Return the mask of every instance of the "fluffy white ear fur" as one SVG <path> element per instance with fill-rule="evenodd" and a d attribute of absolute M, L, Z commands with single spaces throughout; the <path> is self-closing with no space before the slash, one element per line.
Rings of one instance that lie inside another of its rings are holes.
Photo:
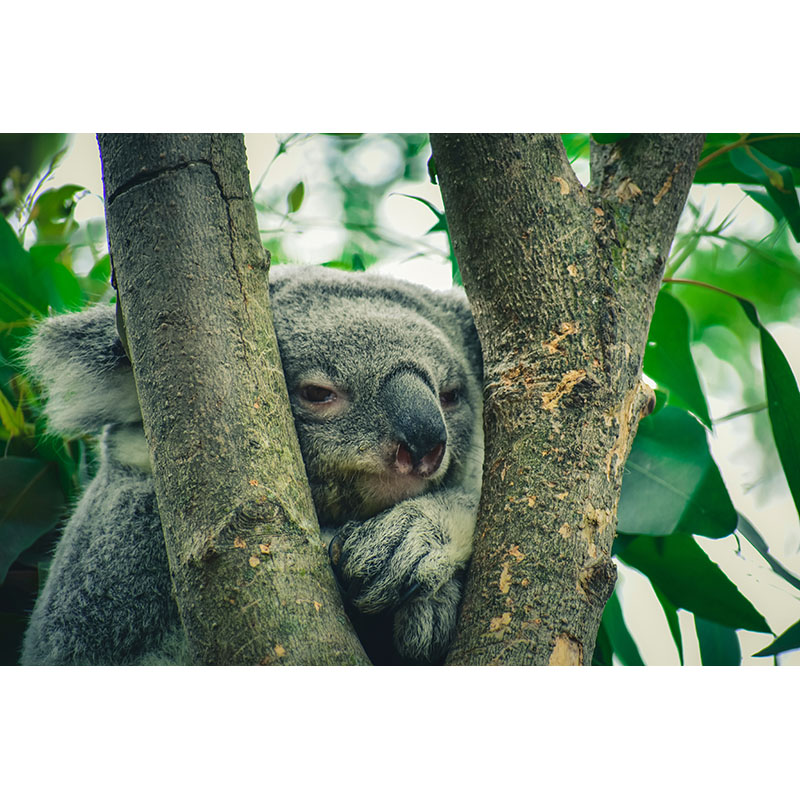
<path fill-rule="evenodd" d="M 22 354 L 27 364 L 29 374 L 45 388 L 46 410 L 51 432 L 72 436 L 95 432 L 107 424 L 140 422 L 141 418 L 131 366 L 117 337 L 114 308 L 110 306 L 101 306 L 86 312 L 50 318 L 42 323 L 29 341 Z"/>

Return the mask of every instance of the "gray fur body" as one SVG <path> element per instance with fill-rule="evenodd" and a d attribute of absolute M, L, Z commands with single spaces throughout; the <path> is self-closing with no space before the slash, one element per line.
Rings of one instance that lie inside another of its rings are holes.
<path fill-rule="evenodd" d="M 336 574 L 359 633 L 383 627 L 391 640 L 391 660 L 429 664 L 442 656 L 452 638 L 461 594 L 461 576 L 470 556 L 482 464 L 481 355 L 469 309 L 461 292 L 438 293 L 398 281 L 319 268 L 274 268 L 270 279 L 273 315 L 295 423 L 324 540 L 332 544 Z M 39 327 L 26 352 L 30 373 L 44 385 L 51 429 L 66 436 L 103 430 L 98 471 L 75 509 L 58 544 L 48 580 L 36 604 L 24 642 L 22 660 L 24 664 L 126 664 L 183 663 L 185 644 L 174 601 L 132 372 L 117 335 L 112 307 L 53 318 Z"/>

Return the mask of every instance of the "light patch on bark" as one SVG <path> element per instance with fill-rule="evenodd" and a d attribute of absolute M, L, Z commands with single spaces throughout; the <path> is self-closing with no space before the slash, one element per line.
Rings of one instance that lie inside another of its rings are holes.
<path fill-rule="evenodd" d="M 653 205 L 657 206 L 670 189 L 677 173 L 684 164 L 680 161 L 674 168 L 659 191 L 653 199 Z"/>
<path fill-rule="evenodd" d="M 575 639 L 567 634 L 563 633 L 557 637 L 554 648 L 549 659 L 549 665 L 554 666 L 580 666 L 583 662 L 583 649 L 581 644 Z"/>
<path fill-rule="evenodd" d="M 570 189 L 569 185 L 565 179 L 556 175 L 552 180 L 559 184 L 560 193 L 563 197 L 570 193 Z"/>
<path fill-rule="evenodd" d="M 518 546 L 515 544 L 509 549 L 508 554 L 512 556 L 516 559 L 518 563 L 525 559 L 525 554 L 520 551 Z"/>
<path fill-rule="evenodd" d="M 499 581 L 499 589 L 502 594 L 508 594 L 511 584 L 511 574 L 509 562 L 503 562 L 502 569 Z"/>
<path fill-rule="evenodd" d="M 597 557 L 597 550 L 596 543 L 598 539 L 609 525 L 613 524 L 613 515 L 609 510 L 601 508 L 595 508 L 588 500 L 584 507 L 584 513 L 583 522 L 580 528 L 580 534 L 586 540 L 589 557 L 593 559 Z"/>
<path fill-rule="evenodd" d="M 542 346 L 546 353 L 553 355 L 559 353 L 559 346 L 562 341 L 569 336 L 576 334 L 579 330 L 579 326 L 577 322 L 571 321 L 561 323 L 561 332 L 555 335 L 551 340 L 544 342 Z"/>
<path fill-rule="evenodd" d="M 616 422 L 618 429 L 616 441 L 606 456 L 606 475 L 608 480 L 612 481 L 612 467 L 615 480 L 630 450 L 632 424 L 634 416 L 633 411 L 640 393 L 638 386 L 625 394 L 617 413 L 606 415 L 606 423 L 610 425 Z"/>
<path fill-rule="evenodd" d="M 546 392 L 542 394 L 542 407 L 547 410 L 551 410 L 556 408 L 563 397 L 571 393 L 577 385 L 587 378 L 586 370 L 580 370 L 571 370 L 564 374 L 555 389 L 551 392 Z"/>
<path fill-rule="evenodd" d="M 642 190 L 628 177 L 625 177 L 616 189 L 616 195 L 620 202 L 625 203 L 638 197 L 642 194 Z"/>
<path fill-rule="evenodd" d="M 490 619 L 489 632 L 503 634 L 510 624 L 511 618 L 512 616 L 510 612 L 504 612 L 501 616 Z"/>

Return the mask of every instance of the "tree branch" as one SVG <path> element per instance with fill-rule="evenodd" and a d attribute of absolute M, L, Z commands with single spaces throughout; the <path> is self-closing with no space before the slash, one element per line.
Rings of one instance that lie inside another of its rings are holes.
<path fill-rule="evenodd" d="M 624 145 L 616 159 L 610 151 L 595 154 L 596 179 L 586 191 L 572 173 L 559 137 L 549 135 L 431 135 L 453 245 L 485 353 L 485 452 L 483 490 L 476 533 L 477 539 L 456 639 L 447 662 L 463 664 L 589 664 L 603 608 L 614 587 L 615 572 L 611 557 L 622 469 L 649 393 L 640 381 L 641 361 L 660 274 L 691 179 L 702 139 L 668 137 Z"/>
<path fill-rule="evenodd" d="M 196 664 L 326 664 L 367 663 L 362 648 L 346 620 L 322 544 L 292 420 L 268 302 L 268 258 L 259 241 L 242 137 L 230 135 L 100 135 L 109 240 L 147 440 L 150 446 L 156 492 L 179 610 Z"/>

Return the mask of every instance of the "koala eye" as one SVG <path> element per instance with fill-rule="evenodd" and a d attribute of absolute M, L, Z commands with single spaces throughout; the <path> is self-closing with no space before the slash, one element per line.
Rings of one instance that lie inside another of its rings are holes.
<path fill-rule="evenodd" d="M 316 405 L 321 405 L 334 402 L 337 398 L 337 394 L 328 387 L 310 384 L 302 387 L 299 393 L 302 399 Z"/>
<path fill-rule="evenodd" d="M 442 408 L 450 408 L 456 406 L 460 401 L 461 397 L 459 389 L 455 388 L 448 391 L 440 393 L 439 397 Z"/>

